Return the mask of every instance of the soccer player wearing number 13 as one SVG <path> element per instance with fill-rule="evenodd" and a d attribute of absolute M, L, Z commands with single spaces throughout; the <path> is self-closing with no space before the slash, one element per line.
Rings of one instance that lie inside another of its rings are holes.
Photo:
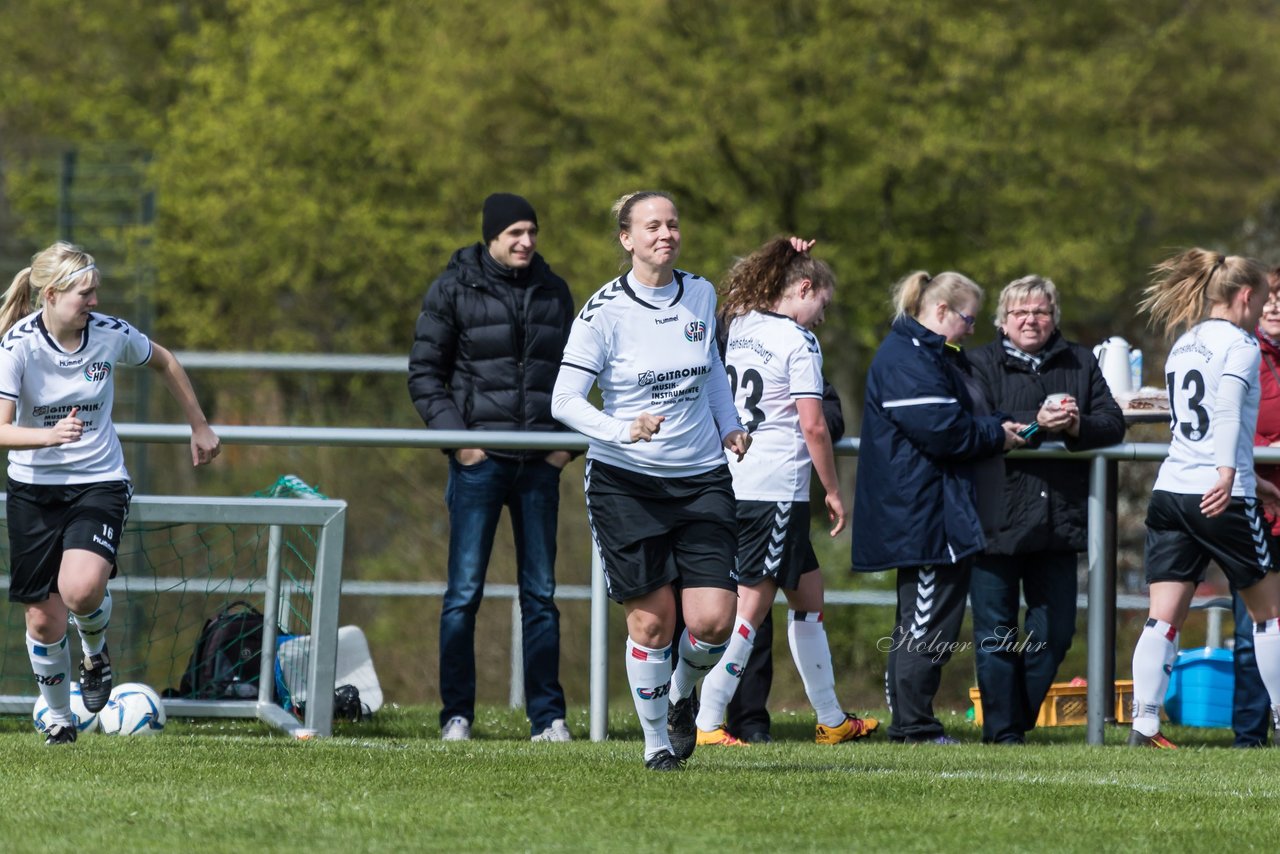
<path fill-rule="evenodd" d="M 769 611 L 780 588 L 788 600 L 788 642 L 807 695 L 817 715 L 815 742 L 832 745 L 864 737 L 878 728 L 877 720 L 846 713 L 837 699 L 830 650 L 822 618 L 824 597 L 822 577 L 810 539 L 810 472 L 815 469 L 825 493 L 824 505 L 833 537 L 844 529 L 847 515 L 840 493 L 832 444 L 822 410 L 822 352 L 811 330 L 821 323 L 835 291 L 835 278 L 829 267 L 809 254 L 813 241 L 778 238 L 735 264 L 722 284 L 724 293 L 722 321 L 729 324 L 724 359 L 740 417 L 752 435 L 752 453 L 749 461 L 729 460 L 737 502 L 739 597 L 735 628 L 724 656 L 704 682 L 697 722 L 699 744 L 736 746 L 744 744 L 724 729 L 725 715 L 751 655 L 757 629 Z"/>
<path fill-rule="evenodd" d="M 1171 749 L 1175 746 L 1159 732 L 1159 715 L 1177 648 L 1178 633 L 1210 559 L 1216 560 L 1244 601 L 1255 624 L 1255 658 L 1275 716 L 1280 712 L 1280 577 L 1258 504 L 1259 497 L 1270 506 L 1280 502 L 1280 491 L 1253 473 L 1253 436 L 1259 408 L 1259 346 L 1253 334 L 1269 292 L 1265 270 L 1249 259 L 1194 248 L 1156 266 L 1156 280 L 1146 290 L 1140 307 L 1169 334 L 1190 326 L 1175 342 L 1165 362 L 1171 413 L 1170 452 L 1160 468 L 1146 517 L 1145 568 L 1150 590 L 1150 613 L 1133 654 L 1134 720 L 1128 745 Z"/>
<path fill-rule="evenodd" d="M 84 656 L 79 673 L 83 702 L 91 713 L 104 708 L 113 685 L 105 634 L 112 608 L 107 582 L 115 573 L 116 553 L 128 513 L 131 489 L 122 449 L 111 419 L 115 369 L 119 364 L 144 365 L 158 371 L 192 427 L 191 448 L 193 466 L 210 462 L 219 453 L 219 440 L 208 424 L 185 371 L 171 353 L 122 320 L 95 312 L 100 275 L 91 255 L 60 241 L 35 256 L 31 266 L 17 274 L 0 305 L 0 446 L 8 450 L 7 510 L 11 565 L 9 600 L 25 607 L 26 644 L 39 691 L 50 708 L 46 744 L 74 743 L 77 731 L 70 707 L 71 662 L 67 636 L 68 613 L 79 634 Z"/>

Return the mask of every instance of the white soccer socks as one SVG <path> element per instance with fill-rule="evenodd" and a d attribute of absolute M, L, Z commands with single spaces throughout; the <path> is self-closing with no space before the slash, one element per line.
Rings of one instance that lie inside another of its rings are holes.
<path fill-rule="evenodd" d="M 628 638 L 626 645 L 626 671 L 633 700 L 645 739 L 645 756 L 646 760 L 662 751 L 672 751 L 667 729 L 668 695 L 672 676 L 671 657 L 671 645 L 657 649 L 645 648 Z"/>
<path fill-rule="evenodd" d="M 1167 690 L 1172 665 L 1176 657 L 1178 633 L 1169 622 L 1148 618 L 1135 647 L 1132 666 L 1134 687 L 1133 704 L 1133 729 L 1148 737 L 1156 735 L 1159 731 L 1159 713 Z"/>
<path fill-rule="evenodd" d="M 49 708 L 50 723 L 73 725 L 73 718 L 70 706 L 71 670 L 71 659 L 66 636 L 52 644 L 43 644 L 27 634 L 25 639 L 32 670 L 41 694 Z"/>
<path fill-rule="evenodd" d="M 835 681 L 829 644 L 822 618 L 822 612 L 802 612 L 788 610 L 788 638 L 794 662 L 799 672 L 808 698 L 815 711 L 818 724 L 829 727 L 837 727 L 844 723 L 846 716 L 835 694 Z"/>
<path fill-rule="evenodd" d="M 756 631 L 754 627 L 742 617 L 738 617 L 732 634 L 718 665 L 713 667 L 704 680 L 700 700 L 700 708 L 696 720 L 697 728 L 706 732 L 714 730 L 724 724 L 727 708 L 739 685 L 741 676 L 752 652 Z"/>
<path fill-rule="evenodd" d="M 698 681 L 708 673 L 722 657 L 727 647 L 727 643 L 713 645 L 697 639 L 686 628 L 682 634 L 679 646 L 679 660 L 672 675 L 671 702 L 677 702 L 692 695 Z"/>
<path fill-rule="evenodd" d="M 76 626 L 86 656 L 101 654 L 106 642 L 106 636 L 105 631 L 109 623 L 112 611 L 112 599 L 109 589 L 105 594 L 101 605 L 91 613 L 83 615 L 72 612 L 71 617 L 72 623 Z"/>
<path fill-rule="evenodd" d="M 1271 619 L 1261 623 L 1255 623 L 1254 634 L 1254 649 L 1257 668 L 1270 698 L 1274 720 L 1280 720 L 1280 668 L 1280 619 Z"/>

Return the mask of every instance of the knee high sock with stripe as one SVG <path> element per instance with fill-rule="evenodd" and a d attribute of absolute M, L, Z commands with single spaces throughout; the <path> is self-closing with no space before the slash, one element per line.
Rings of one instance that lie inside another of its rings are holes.
<path fill-rule="evenodd" d="M 109 589 L 105 594 L 101 605 L 90 613 L 83 615 L 71 612 L 72 622 L 76 627 L 86 656 L 100 654 L 106 642 L 106 631 L 112 612 L 112 599 Z"/>
<path fill-rule="evenodd" d="M 674 669 L 671 688 L 671 702 L 677 702 L 692 695 L 698 681 L 704 677 L 722 657 L 727 647 L 727 642 L 714 645 L 698 640 L 686 629 L 682 634 L 679 645 L 679 660 Z"/>
<path fill-rule="evenodd" d="M 723 655 L 704 680 L 700 700 L 700 706 L 696 721 L 697 727 L 704 731 L 710 731 L 722 726 L 725 721 L 727 708 L 738 688 L 742 674 L 752 651 L 757 629 L 742 617 L 738 617 L 734 629 Z"/>
<path fill-rule="evenodd" d="M 1280 619 L 1274 618 L 1261 623 L 1255 623 L 1254 638 L 1254 649 L 1257 668 L 1270 698 L 1273 720 L 1280 722 Z"/>
<path fill-rule="evenodd" d="M 52 644 L 43 644 L 27 634 L 26 644 L 30 662 L 41 695 L 49 707 L 50 723 L 72 724 L 73 720 L 70 706 L 71 668 L 71 659 L 66 636 Z"/>
<path fill-rule="evenodd" d="M 667 730 L 668 694 L 672 673 L 671 660 L 671 646 L 655 649 L 642 646 L 628 638 L 626 645 L 626 671 L 632 696 L 645 740 L 645 756 L 646 760 L 664 750 L 671 752 L 672 748 Z"/>
<path fill-rule="evenodd" d="M 1167 690 L 1172 665 L 1176 657 L 1178 633 L 1169 622 L 1149 618 L 1135 646 L 1132 665 L 1134 688 L 1133 729 L 1147 736 L 1153 736 L 1159 732 L 1159 713 Z"/>
<path fill-rule="evenodd" d="M 840 726 L 845 720 L 845 714 L 836 696 L 834 675 L 828 639 L 822 619 L 822 612 L 800 612 L 788 610 L 788 638 L 794 662 L 800 674 L 807 696 L 816 713 L 818 723 L 830 727 Z"/>

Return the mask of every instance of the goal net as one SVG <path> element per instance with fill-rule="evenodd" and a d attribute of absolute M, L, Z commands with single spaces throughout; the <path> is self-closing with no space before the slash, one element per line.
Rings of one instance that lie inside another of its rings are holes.
<path fill-rule="evenodd" d="M 164 696 L 169 717 L 254 717 L 289 732 L 310 728 L 320 735 L 331 735 L 338 610 L 346 502 L 325 499 L 297 478 L 286 476 L 261 495 L 250 498 L 201 498 L 166 496 L 134 496 L 120 551 L 118 576 L 109 583 L 114 607 L 108 634 L 115 683 L 143 682 Z M 196 698 L 179 690 L 206 621 L 231 604 L 242 600 L 263 613 L 258 670 L 230 699 Z M 0 500 L 0 579 L 3 634 L 0 638 L 0 713 L 30 713 L 37 694 L 25 647 L 24 608 L 8 601 L 8 542 L 4 503 Z M 328 690 L 313 690 L 300 717 L 278 685 L 328 686 Z M 304 655 L 290 655 L 282 673 L 275 654 L 280 641 L 302 637 Z M 81 654 L 78 638 L 69 626 L 73 666 Z"/>

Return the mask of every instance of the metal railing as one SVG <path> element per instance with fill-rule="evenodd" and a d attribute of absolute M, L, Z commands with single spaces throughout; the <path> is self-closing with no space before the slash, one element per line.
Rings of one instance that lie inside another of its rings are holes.
<path fill-rule="evenodd" d="M 1087 743 L 1101 745 L 1107 712 L 1113 709 L 1113 641 L 1116 609 L 1114 518 L 1115 465 L 1121 461 L 1160 461 L 1167 455 L 1167 445 L 1158 443 L 1127 443 L 1093 451 L 1068 453 L 1060 444 L 1013 452 L 1018 456 L 1092 460 L 1088 512 L 1088 694 Z M 417 429 L 221 426 L 216 429 L 224 444 L 313 446 L 443 448 L 475 446 L 473 432 Z M 595 549 L 589 597 L 584 597 L 582 587 L 559 589 L 566 598 L 589 598 L 591 602 L 590 635 L 590 732 L 592 740 L 602 740 L 606 735 L 608 700 L 608 601 Z M 588 441 L 575 433 L 484 432 L 484 447 L 542 449 L 585 449 Z M 117 424 L 122 440 L 138 442 L 185 443 L 191 434 L 185 425 Z M 831 591 L 827 595 L 828 603 L 889 604 L 895 602 L 893 591 Z M 380 585 L 396 582 L 344 582 L 342 592 L 359 595 L 386 592 Z M 835 444 L 837 455 L 857 455 L 859 439 L 846 438 Z M 1280 449 L 1257 449 L 1256 458 L 1261 463 L 1280 463 Z M 1125 607 L 1145 607 L 1145 597 L 1124 597 Z M 514 596 L 514 591 L 499 591 L 497 585 L 485 591 Z"/>

